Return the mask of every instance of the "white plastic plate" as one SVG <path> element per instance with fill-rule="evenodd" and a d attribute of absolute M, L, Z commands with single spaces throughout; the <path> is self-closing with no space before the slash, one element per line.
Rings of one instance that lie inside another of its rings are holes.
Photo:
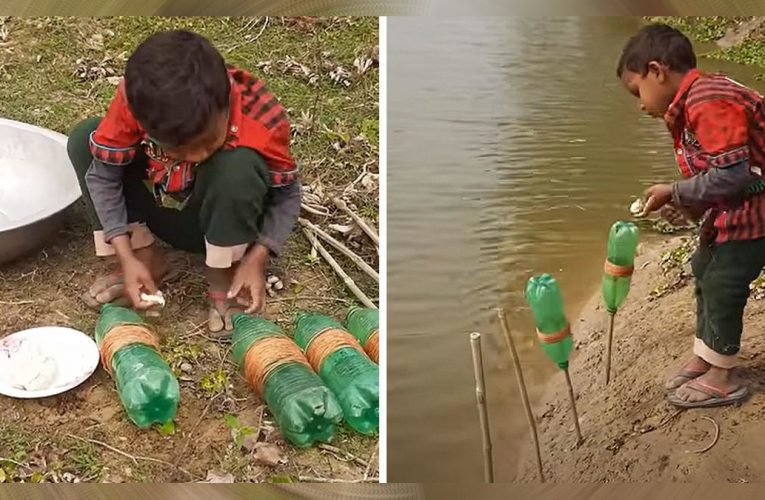
<path fill-rule="evenodd" d="M 60 394 L 79 386 L 91 376 L 98 366 L 100 359 L 99 350 L 94 340 L 84 333 L 67 327 L 47 326 L 21 331 L 0 339 L 0 394 L 11 397 L 25 399 L 43 398 Z M 47 389 L 32 391 L 17 388 L 13 386 L 11 373 L 15 368 L 17 359 L 12 358 L 19 353 L 23 343 L 32 343 L 40 353 L 53 359 L 56 365 L 56 373 L 54 381 Z"/>

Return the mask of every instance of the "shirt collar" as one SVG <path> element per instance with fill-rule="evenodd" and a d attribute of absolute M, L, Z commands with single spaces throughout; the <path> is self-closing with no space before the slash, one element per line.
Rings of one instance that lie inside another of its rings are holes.
<path fill-rule="evenodd" d="M 680 85 L 673 99 L 664 115 L 664 120 L 670 128 L 673 128 L 679 116 L 683 114 L 684 107 L 688 92 L 691 86 L 701 75 L 701 71 L 695 68 L 686 73 L 680 83 Z"/>
<path fill-rule="evenodd" d="M 229 116 L 228 133 L 226 141 L 226 144 L 230 146 L 235 146 L 238 144 L 242 122 L 242 107 L 241 103 L 242 99 L 241 90 L 234 80 L 230 77 L 230 82 L 231 88 L 230 93 Z"/>

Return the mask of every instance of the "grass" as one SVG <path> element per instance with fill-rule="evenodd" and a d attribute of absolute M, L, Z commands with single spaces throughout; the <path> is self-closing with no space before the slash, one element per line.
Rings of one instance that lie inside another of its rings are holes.
<path fill-rule="evenodd" d="M 328 214 L 325 218 L 306 214 L 315 224 L 347 226 L 351 220 L 333 207 L 331 196 L 340 196 L 372 224 L 378 222 L 378 114 L 377 20 L 373 18 L 47 18 L 0 18 L 0 116 L 67 133 L 78 120 L 104 114 L 129 54 L 142 39 L 156 31 L 174 28 L 192 29 L 210 38 L 229 62 L 257 73 L 288 109 L 293 126 L 293 153 L 301 166 L 304 187 Z M 285 445 L 272 418 L 229 358 L 228 346 L 211 341 L 206 335 L 205 281 L 197 258 L 177 254 L 183 278 L 167 286 L 168 307 L 153 326 L 163 336 L 163 353 L 181 383 L 181 404 L 173 429 L 138 430 L 124 415 L 112 380 L 101 370 L 78 389 L 47 401 L 0 400 L 0 482 L 60 481 L 159 482 L 203 480 L 211 473 L 241 481 L 291 481 L 302 475 L 355 481 L 377 475 L 376 467 L 370 470 L 318 447 L 302 450 Z M 41 325 L 60 324 L 92 333 L 98 315 L 85 308 L 77 296 L 109 266 L 93 256 L 92 239 L 80 206 L 74 207 L 57 239 L 41 252 L 0 269 L 0 300 L 6 313 L 0 317 L 0 332 L 10 332 Z M 340 319 L 355 299 L 323 259 L 312 257 L 308 241 L 297 230 L 288 243 L 281 262 L 291 286 L 270 299 L 265 314 L 289 332 L 296 311 L 315 310 Z M 283 460 L 276 466 L 260 464 L 235 441 L 225 415 L 236 416 L 243 428 L 257 429 L 259 440 L 278 447 Z M 369 461 L 378 441 L 343 429 L 332 444 L 350 455 Z M 375 268 L 378 264 L 377 251 L 368 239 L 354 230 L 339 238 Z M 377 283 L 354 269 L 346 258 L 330 250 L 368 297 L 377 298 Z M 51 458 L 40 462 L 40 452 Z"/>
<path fill-rule="evenodd" d="M 710 16 L 706 17 L 649 17 L 650 21 L 663 22 L 678 28 L 691 38 L 701 42 L 714 42 L 722 38 L 730 28 L 741 22 L 752 20 L 754 17 L 729 17 Z M 765 32 L 761 29 L 756 29 L 740 43 L 728 48 L 718 48 L 704 54 L 703 57 L 714 59 L 723 60 L 765 68 Z M 763 74 L 757 78 L 762 79 Z"/>

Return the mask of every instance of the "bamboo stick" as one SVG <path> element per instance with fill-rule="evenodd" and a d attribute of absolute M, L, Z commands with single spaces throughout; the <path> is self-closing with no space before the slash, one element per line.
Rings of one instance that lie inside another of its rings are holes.
<path fill-rule="evenodd" d="M 379 248 L 379 237 L 376 231 L 371 227 L 372 226 L 350 209 L 345 202 L 335 196 L 332 200 L 337 207 L 351 217 L 351 218 L 373 241 Z"/>
<path fill-rule="evenodd" d="M 610 381 L 611 364 L 612 350 L 612 344 L 614 325 L 615 317 L 615 313 L 610 313 L 610 322 L 607 343 L 607 350 L 605 374 L 605 380 L 607 386 Z"/>
<path fill-rule="evenodd" d="M 541 483 L 545 481 L 541 457 L 541 453 L 536 424 L 531 408 L 519 359 L 509 327 L 507 323 L 506 315 L 504 309 L 498 308 L 497 313 L 499 321 L 505 337 L 513 360 L 516 377 L 530 430 L 536 454 L 537 467 Z"/>
<path fill-rule="evenodd" d="M 333 269 L 343 280 L 348 289 L 367 307 L 377 309 L 377 307 L 358 287 L 352 278 L 348 275 L 320 242 L 319 242 L 317 237 L 310 231 L 303 226 L 302 230 L 311 244 L 316 248 Z"/>
<path fill-rule="evenodd" d="M 569 371 L 567 367 L 564 371 L 567 384 L 568 388 L 569 397 L 574 419 L 575 429 L 577 437 L 577 446 L 583 442 L 583 439 L 580 427 L 578 413 L 576 405 L 575 397 Z"/>
<path fill-rule="evenodd" d="M 377 271 L 368 264 L 358 255 L 336 239 L 317 226 L 305 219 L 300 218 L 298 223 L 308 228 L 352 261 L 363 271 L 377 282 L 379 283 L 379 275 Z"/>
<path fill-rule="evenodd" d="M 488 411 L 486 401 L 486 396 L 480 337 L 480 333 L 472 332 L 470 337 L 475 383 L 476 399 L 483 441 L 484 473 L 485 483 L 494 483 L 494 477 L 491 439 L 489 426 Z"/>

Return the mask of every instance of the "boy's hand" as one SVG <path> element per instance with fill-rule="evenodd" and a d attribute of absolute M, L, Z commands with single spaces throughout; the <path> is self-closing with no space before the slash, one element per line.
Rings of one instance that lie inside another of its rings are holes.
<path fill-rule="evenodd" d="M 670 184 L 656 184 L 647 189 L 644 194 L 646 201 L 643 211 L 640 215 L 642 217 L 646 216 L 651 213 L 664 207 L 672 198 L 672 188 Z"/>
<path fill-rule="evenodd" d="M 266 289 L 265 272 L 266 264 L 268 260 L 268 248 L 257 243 L 245 256 L 240 263 L 234 275 L 231 286 L 227 296 L 230 299 L 236 298 L 239 304 L 246 307 L 245 314 L 259 313 L 265 305 Z M 249 290 L 250 300 L 239 296 L 240 292 L 245 289 Z"/>
<path fill-rule="evenodd" d="M 133 258 L 122 261 L 122 270 L 124 278 L 125 292 L 136 309 L 148 309 L 156 305 L 155 303 L 142 301 L 140 298 L 141 293 L 145 292 L 152 295 L 157 293 L 157 288 L 148 267 L 138 259 Z"/>

